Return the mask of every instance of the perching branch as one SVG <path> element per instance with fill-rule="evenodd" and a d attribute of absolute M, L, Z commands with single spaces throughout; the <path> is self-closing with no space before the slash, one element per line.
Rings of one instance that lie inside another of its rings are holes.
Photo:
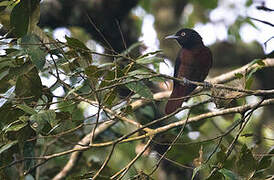
<path fill-rule="evenodd" d="M 235 74 L 240 73 L 244 73 L 258 67 L 258 63 L 251 66 L 248 63 L 247 65 L 216 77 L 207 81 L 213 84 L 219 84 L 218 87 L 223 88 L 220 83 L 228 82 L 236 78 Z M 55 180 L 61 179 L 67 176 L 68 173 L 72 170 L 75 165 L 78 158 L 83 147 L 75 146 L 72 151 L 66 153 L 72 153 L 70 159 L 64 168 L 55 176 Z M 209 113 L 190 118 L 189 122 L 202 120 L 206 118 L 232 113 L 240 112 L 244 110 L 251 105 L 247 105 L 229 109 L 223 110 L 218 113 L 214 112 Z M 151 134 L 155 134 L 166 131 L 171 128 L 179 126 L 182 121 L 175 124 L 172 124 L 159 128 L 150 132 Z M 171 92 L 169 91 L 165 91 L 154 94 L 153 99 L 154 101 L 160 100 L 164 98 L 168 98 Z M 142 100 L 137 100 L 131 103 L 132 108 L 135 109 L 140 107 L 149 102 L 149 100 L 141 99 Z M 107 129 L 108 127 L 112 126 L 115 122 L 104 124 L 98 126 L 98 129 L 102 129 L 102 131 L 98 131 L 98 134 L 95 133 L 95 136 Z M 274 59 L 265 59 L 263 61 L 265 65 L 264 68 L 274 67 Z M 119 119 L 124 121 L 137 123 L 135 124 L 138 128 L 142 127 L 140 124 L 133 120 L 131 120 L 125 117 L 120 117 Z M 125 142 L 141 139 L 150 136 L 147 130 L 148 134 L 122 141 Z M 89 134 L 78 143 L 88 145 L 90 138 L 90 134 Z M 272 90 L 268 91 L 263 90 L 263 91 L 258 90 L 254 93 L 258 95 L 273 93 Z M 261 106 L 269 105 L 274 103 L 274 99 L 270 99 L 265 101 Z M 112 113 L 109 110 L 108 113 Z M 201 83 L 197 85 L 202 85 Z M 108 143 L 104 144 L 107 145 Z"/>

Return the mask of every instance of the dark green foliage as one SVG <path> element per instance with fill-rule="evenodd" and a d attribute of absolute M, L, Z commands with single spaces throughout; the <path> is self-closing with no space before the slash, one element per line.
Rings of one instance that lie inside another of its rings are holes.
<path fill-rule="evenodd" d="M 162 154 L 166 151 L 184 126 L 178 124 L 171 129 L 167 126 L 186 121 L 188 109 L 182 115 L 165 118 L 163 112 L 167 96 L 162 99 L 154 99 L 159 92 L 166 91 L 167 77 L 160 74 L 160 63 L 165 63 L 169 55 L 166 49 L 143 53 L 146 47 L 142 42 L 136 42 L 140 35 L 144 15 L 153 15 L 161 46 L 165 43 L 161 38 L 173 29 L 183 25 L 191 28 L 197 23 L 209 23 L 209 12 L 218 7 L 220 0 L 161 1 L 149 0 L 136 1 L 110 0 L 92 1 L 54 1 L 51 12 L 46 18 L 59 17 L 46 24 L 49 28 L 45 30 L 39 28 L 40 0 L 21 0 L 19 1 L 0 1 L 0 24 L 4 26 L 1 40 L 0 75 L 0 179 L 25 179 L 30 178 L 51 179 L 63 169 L 73 152 L 73 157 L 79 155 L 66 179 L 93 178 L 111 152 L 111 157 L 101 173 L 98 179 L 108 179 L 129 164 L 144 147 L 151 134 L 147 134 L 146 129 L 137 129 L 155 120 L 160 121 L 146 127 L 159 130 L 145 153 L 134 162 L 125 175 L 124 179 L 157 179 L 159 174 L 164 173 L 170 180 L 183 172 L 184 176 L 194 179 L 231 179 L 252 178 L 263 179 L 273 173 L 273 148 L 268 139 L 262 137 L 269 135 L 269 124 L 265 123 L 262 129 L 261 143 L 254 146 L 253 138 L 257 126 L 266 116 L 261 112 L 244 120 L 249 122 L 237 139 L 230 154 L 228 152 L 243 123 L 242 117 L 249 112 L 206 118 L 187 124 L 182 134 L 174 144 L 163 160 L 164 164 L 168 162 L 171 167 L 160 166 L 154 174 L 150 174 Z M 198 117 L 211 112 L 217 112 L 229 107 L 237 107 L 246 103 L 245 97 L 234 97 L 235 106 L 229 106 L 231 101 L 224 101 L 226 104 L 218 109 L 209 104 L 196 105 L 212 96 L 212 92 L 205 90 L 203 97 L 199 94 L 183 105 L 192 108 L 189 118 Z M 239 30 L 245 23 L 257 28 L 251 19 L 239 16 L 234 23 L 227 27 L 229 39 L 240 44 L 235 50 L 233 46 L 225 57 L 234 67 L 240 63 L 231 61 L 237 56 L 236 52 L 244 46 Z M 257 66 L 251 70 L 244 73 L 236 73 L 234 77 L 244 83 L 238 86 L 251 90 L 258 85 L 256 75 L 260 74 L 266 65 L 262 59 L 254 59 L 253 54 L 247 57 L 250 67 Z M 66 43 L 52 38 L 52 28 L 62 26 L 70 28 L 72 37 L 65 36 Z M 187 18 L 181 17 L 183 9 L 189 2 L 194 9 Z M 159 17 L 169 18 L 170 12 L 178 15 L 169 21 L 157 22 Z M 162 24 L 174 23 L 176 27 L 166 27 L 163 34 L 158 32 Z M 96 7 L 95 11 L 87 14 L 92 16 L 82 16 L 86 8 Z M 131 9 L 137 4 L 143 8 L 140 15 Z M 104 52 L 96 52 L 97 42 L 103 45 Z M 119 137 L 128 142 L 119 143 L 115 142 Z M 251 6 L 252 0 L 246 0 L 246 7 Z M 86 135 L 92 135 L 96 122 L 95 138 Z M 252 47 L 249 52 L 259 49 L 257 45 Z M 100 126 L 107 121 L 111 126 Z M 59 14 L 63 9 L 67 15 Z M 90 36 L 96 43 L 88 41 Z M 145 138 L 131 140 L 145 135 Z M 80 151 L 70 151 L 75 147 Z M 225 72 L 222 68 L 218 75 Z M 96 20 L 93 26 L 90 20 Z M 176 51 L 172 46 L 172 55 Z M 190 172 L 188 176 L 184 175 L 186 171 Z M 227 97 L 222 94 L 220 99 Z M 165 4 L 159 7 L 159 2 Z M 244 132 L 249 135 L 241 136 Z M 107 11 L 100 11 L 107 7 Z M 125 136 L 133 132 L 131 136 Z"/>

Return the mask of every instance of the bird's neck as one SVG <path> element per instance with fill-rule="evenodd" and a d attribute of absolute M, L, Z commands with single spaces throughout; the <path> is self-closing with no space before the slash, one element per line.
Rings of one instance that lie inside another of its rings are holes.
<path fill-rule="evenodd" d="M 206 46 L 202 43 L 204 42 L 194 42 L 196 43 L 192 42 L 188 44 L 184 44 L 180 46 L 183 48 L 188 49 L 193 49 L 202 48 Z"/>

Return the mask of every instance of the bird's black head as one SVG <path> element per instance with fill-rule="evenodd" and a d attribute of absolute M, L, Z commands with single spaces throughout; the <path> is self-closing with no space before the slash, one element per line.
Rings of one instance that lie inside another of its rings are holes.
<path fill-rule="evenodd" d="M 184 48 L 190 48 L 198 46 L 203 45 L 202 38 L 195 30 L 189 29 L 187 28 L 186 28 L 179 30 L 175 35 L 171 35 L 164 38 L 167 39 L 176 39 L 179 44 Z"/>

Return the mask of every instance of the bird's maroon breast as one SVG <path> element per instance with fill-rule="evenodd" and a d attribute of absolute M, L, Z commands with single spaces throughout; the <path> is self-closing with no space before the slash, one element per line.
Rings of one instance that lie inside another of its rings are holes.
<path fill-rule="evenodd" d="M 186 49 L 182 49 L 179 56 L 181 61 L 179 67 L 177 75 L 178 79 L 184 77 L 190 80 L 197 81 L 203 81 L 207 75 L 212 65 L 212 56 L 210 50 L 206 47 L 201 47 L 203 48 L 192 49 L 190 50 Z"/>

